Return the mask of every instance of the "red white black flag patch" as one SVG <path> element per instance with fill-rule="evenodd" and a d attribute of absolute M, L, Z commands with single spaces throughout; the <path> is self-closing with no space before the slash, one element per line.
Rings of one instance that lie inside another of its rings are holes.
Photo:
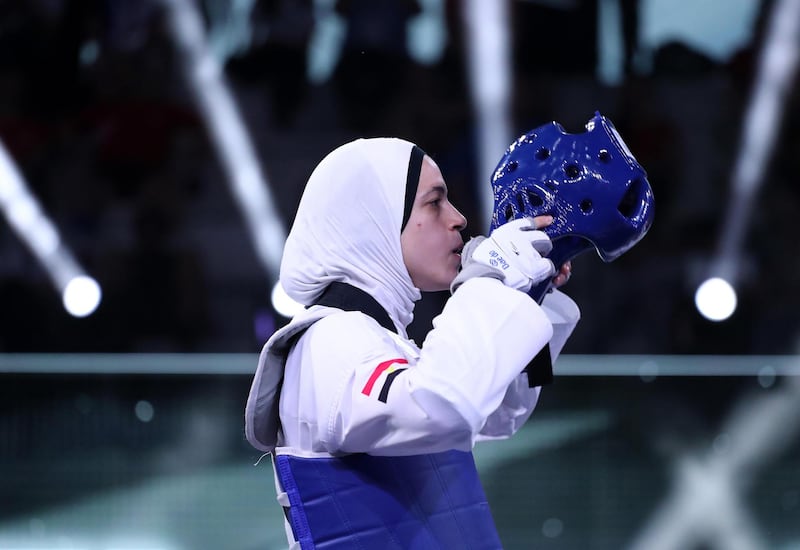
<path fill-rule="evenodd" d="M 386 403 L 390 387 L 394 380 L 402 371 L 406 370 L 406 368 L 401 368 L 397 365 L 408 363 L 406 359 L 400 358 L 395 358 L 380 363 L 373 371 L 362 390 L 363 395 L 370 396 L 378 379 L 386 372 L 386 376 L 377 399 L 380 401 Z"/>

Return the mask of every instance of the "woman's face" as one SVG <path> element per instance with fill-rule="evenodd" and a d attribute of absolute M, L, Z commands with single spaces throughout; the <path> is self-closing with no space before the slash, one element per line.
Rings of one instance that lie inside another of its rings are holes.
<path fill-rule="evenodd" d="M 447 290 L 458 272 L 460 264 L 460 253 L 464 243 L 460 232 L 466 227 L 466 218 L 447 200 L 447 188 L 440 170 L 430 157 L 424 156 L 415 200 L 407 223 L 401 234 L 401 243 L 403 258 L 414 285 L 422 291 L 436 291 Z"/>

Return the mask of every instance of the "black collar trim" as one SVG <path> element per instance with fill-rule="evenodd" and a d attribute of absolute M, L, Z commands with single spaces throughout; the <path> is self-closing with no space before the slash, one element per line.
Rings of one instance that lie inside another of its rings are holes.
<path fill-rule="evenodd" d="M 332 282 L 323 292 L 313 305 L 320 305 L 337 308 L 347 311 L 360 311 L 376 320 L 382 327 L 397 334 L 397 330 L 388 314 L 378 302 L 366 292 L 346 283 L 340 282 Z"/>

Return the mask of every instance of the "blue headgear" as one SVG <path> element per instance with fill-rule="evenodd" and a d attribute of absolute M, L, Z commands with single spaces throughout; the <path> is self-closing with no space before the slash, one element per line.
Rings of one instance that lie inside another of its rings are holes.
<path fill-rule="evenodd" d="M 568 134 L 557 121 L 541 126 L 523 135 L 510 145 L 493 174 L 494 209 L 491 224 L 492 230 L 513 219 L 549 214 L 555 219 L 544 231 L 553 239 L 553 249 L 549 256 L 557 268 L 584 251 L 595 248 L 603 261 L 610 262 L 628 250 L 644 237 L 652 223 L 654 211 L 654 197 L 644 169 L 637 162 L 610 121 L 598 112 L 586 125 L 586 133 Z M 551 285 L 549 281 L 532 288 L 530 295 L 540 302 Z"/>

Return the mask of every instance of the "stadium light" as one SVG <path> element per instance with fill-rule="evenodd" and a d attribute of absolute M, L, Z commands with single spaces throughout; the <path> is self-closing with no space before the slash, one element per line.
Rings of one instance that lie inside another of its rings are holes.
<path fill-rule="evenodd" d="M 68 313 L 76 317 L 85 317 L 94 312 L 100 303 L 102 294 L 99 284 L 84 271 L 64 242 L 55 226 L 44 212 L 35 196 L 30 192 L 21 172 L 1 141 L 0 144 L 0 208 L 11 228 L 28 248 L 47 273 L 56 290 L 62 297 L 63 304 Z"/>
<path fill-rule="evenodd" d="M 761 185 L 775 142 L 787 96 L 790 91 L 800 55 L 800 3 L 796 0 L 779 0 L 773 7 L 768 23 L 766 37 L 759 59 L 754 90 L 746 112 L 739 150 L 731 181 L 731 193 L 721 236 L 715 258 L 711 262 L 710 274 L 711 280 L 724 279 L 734 292 L 741 275 L 742 242 L 750 217 L 755 196 Z M 710 289 L 723 289 L 718 282 L 713 282 L 710 287 L 698 287 L 696 295 L 707 295 Z M 736 303 L 734 298 L 729 316 L 735 311 Z M 700 308 L 701 300 L 696 304 L 701 314 L 706 315 Z"/>

